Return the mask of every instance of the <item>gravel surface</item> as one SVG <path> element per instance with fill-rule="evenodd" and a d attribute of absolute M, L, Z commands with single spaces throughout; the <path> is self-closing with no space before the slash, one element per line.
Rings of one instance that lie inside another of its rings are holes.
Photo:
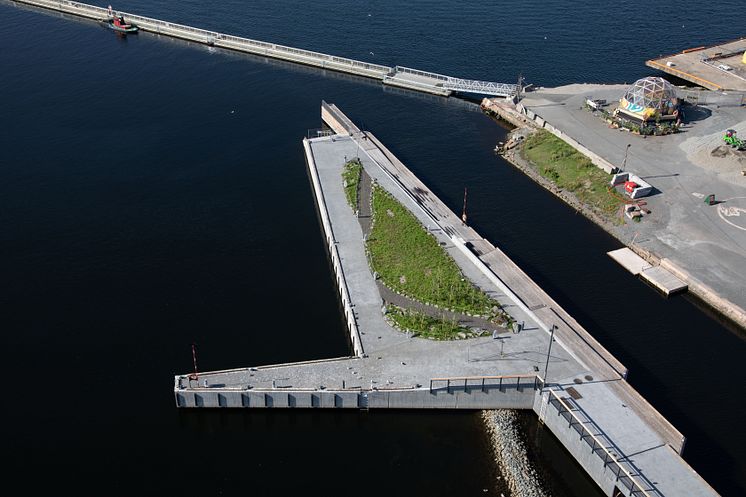
<path fill-rule="evenodd" d="M 746 151 L 737 151 L 723 142 L 724 130 L 714 133 L 690 138 L 682 142 L 680 146 L 687 155 L 691 162 L 706 170 L 717 174 L 721 179 L 737 185 L 745 185 L 746 181 L 740 172 L 746 168 Z M 739 138 L 746 139 L 746 122 L 742 122 L 732 126 L 737 132 Z"/>

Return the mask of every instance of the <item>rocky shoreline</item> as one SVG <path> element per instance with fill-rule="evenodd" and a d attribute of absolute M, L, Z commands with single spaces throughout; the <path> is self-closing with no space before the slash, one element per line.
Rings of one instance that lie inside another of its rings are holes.
<path fill-rule="evenodd" d="M 547 490 L 547 486 L 529 459 L 527 450 L 520 427 L 519 414 L 514 410 L 501 409 L 497 410 L 482 411 L 482 417 L 489 435 L 494 454 L 495 461 L 512 497 L 546 497 L 551 495 Z"/>
<path fill-rule="evenodd" d="M 542 176 L 536 170 L 528 161 L 521 156 L 520 152 L 521 146 L 500 155 L 507 161 L 527 175 L 535 182 L 561 199 L 580 213 L 598 225 L 622 243 L 626 243 L 617 231 L 615 225 L 608 218 L 594 210 L 584 203 L 580 201 L 574 193 L 560 188 L 555 184 Z"/>

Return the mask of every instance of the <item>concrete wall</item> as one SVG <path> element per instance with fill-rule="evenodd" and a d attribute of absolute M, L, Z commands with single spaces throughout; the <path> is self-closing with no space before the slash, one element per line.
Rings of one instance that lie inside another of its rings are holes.
<path fill-rule="evenodd" d="M 479 386 L 464 388 L 436 389 L 432 391 L 428 388 L 405 390 L 289 390 L 281 389 L 265 390 L 205 389 L 176 390 L 175 395 L 177 407 L 184 408 L 333 408 L 374 409 L 378 408 L 423 409 L 497 409 L 501 408 L 522 409 L 531 409 L 535 402 L 536 390 L 528 384 L 518 388 L 514 385 L 507 385 L 502 388 L 490 386 L 482 390 Z"/>
<path fill-rule="evenodd" d="M 562 132 L 537 114 L 519 103 L 515 108 L 520 112 L 524 114 L 530 119 L 534 121 L 538 126 L 546 129 L 554 135 L 561 139 L 590 159 L 592 163 L 609 174 L 612 174 L 617 168 L 607 160 L 590 150 L 576 140 Z"/>
<path fill-rule="evenodd" d="M 323 122 L 325 123 L 336 133 L 344 136 L 360 132 L 360 129 L 335 105 L 322 100 L 321 109 L 321 117 Z"/>
<path fill-rule="evenodd" d="M 583 145 L 574 139 L 544 120 L 540 117 L 536 115 L 536 121 L 537 123 L 541 122 L 540 126 L 542 126 L 556 136 L 564 141 L 584 155 L 588 157 L 594 165 L 603 170 L 608 174 L 612 174 L 617 168 L 605 159 L 593 152 Z"/>
<path fill-rule="evenodd" d="M 327 210 L 314 159 L 308 140 L 304 139 L 303 143 L 305 151 L 307 165 L 312 181 L 314 196 L 321 221 L 323 230 L 339 293 L 353 350 L 358 357 L 362 357 L 364 352 L 356 318 L 353 311 L 348 289 L 335 240 L 333 231 Z"/>
<path fill-rule="evenodd" d="M 408 79 L 399 78 L 390 76 L 385 76 L 382 83 L 392 86 L 443 96 L 450 96 L 452 92 L 444 88 L 436 87 L 431 84 L 426 83 L 422 83 Z"/>
<path fill-rule="evenodd" d="M 263 390 L 265 391 L 213 389 L 200 389 L 182 390 L 175 393 L 177 406 L 181 408 L 359 408 L 360 392 L 336 391 L 315 391 Z"/>

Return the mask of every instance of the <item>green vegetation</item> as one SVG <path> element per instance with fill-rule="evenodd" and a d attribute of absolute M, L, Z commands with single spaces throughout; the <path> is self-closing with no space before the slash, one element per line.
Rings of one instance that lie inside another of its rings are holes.
<path fill-rule="evenodd" d="M 358 193 L 361 174 L 362 170 L 362 166 L 359 159 L 353 159 L 345 163 L 342 175 L 344 181 L 346 197 L 348 202 L 354 211 L 358 211 Z"/>
<path fill-rule="evenodd" d="M 431 317 L 417 311 L 407 310 L 394 306 L 387 306 L 387 315 L 401 331 L 411 331 L 416 336 L 438 340 L 450 340 L 458 337 L 458 333 L 469 334 L 469 329 L 460 326 L 454 321 Z"/>
<path fill-rule="evenodd" d="M 376 185 L 373 190 L 372 199 L 374 223 L 367 243 L 372 269 L 377 272 L 385 285 L 394 290 L 426 304 L 432 304 L 459 312 L 480 315 L 489 314 L 492 307 L 500 305 L 484 294 L 463 277 L 458 267 L 433 236 L 426 231 L 415 217 L 387 192 Z"/>
<path fill-rule="evenodd" d="M 608 192 L 609 175 L 599 169 L 585 156 L 560 139 L 546 131 L 542 130 L 529 136 L 525 141 L 522 150 L 523 156 L 532 163 L 540 174 L 561 188 L 570 191 L 575 194 L 580 201 L 594 208 L 604 214 L 610 219 L 615 219 L 615 215 L 624 201 Z"/>

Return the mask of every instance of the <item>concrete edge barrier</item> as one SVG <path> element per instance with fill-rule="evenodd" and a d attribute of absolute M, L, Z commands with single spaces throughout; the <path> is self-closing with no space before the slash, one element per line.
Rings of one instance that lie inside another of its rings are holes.
<path fill-rule="evenodd" d="M 746 310 L 720 295 L 707 285 L 701 282 L 695 278 L 689 273 L 667 258 L 660 259 L 660 266 L 670 272 L 688 285 L 688 291 L 696 295 L 709 305 L 744 329 L 746 329 Z"/>
<path fill-rule="evenodd" d="M 618 169 L 607 160 L 592 151 L 554 126 L 536 113 L 519 103 L 515 107 L 520 113 L 525 114 L 528 118 L 536 123 L 540 127 L 545 129 L 574 148 L 580 153 L 587 157 L 597 167 L 609 174 Z"/>
<path fill-rule="evenodd" d="M 311 176 L 314 196 L 321 219 L 324 232 L 341 299 L 354 352 L 359 357 L 364 357 L 364 351 L 356 318 L 352 306 L 346 281 L 329 216 L 327 210 L 314 158 L 308 139 L 304 139 L 303 143 L 308 169 Z"/>
<path fill-rule="evenodd" d="M 174 389 L 176 407 L 181 408 L 332 408 L 355 409 L 462 409 L 472 410 L 493 409 L 531 409 L 536 401 L 537 390 L 527 386 L 521 389 L 492 387 L 484 390 L 477 388 L 465 389 L 453 388 L 449 391 L 431 391 L 427 388 L 395 389 L 250 389 L 203 388 Z"/>
<path fill-rule="evenodd" d="M 340 362 L 357 359 L 360 357 L 354 356 L 345 356 L 333 358 L 283 363 L 250 367 L 233 368 L 221 370 L 212 370 L 201 373 L 198 374 L 201 376 L 207 376 L 220 374 L 243 373 L 249 371 L 258 370 L 275 369 L 307 365 L 328 363 L 333 362 Z M 182 374 L 180 375 L 175 375 L 176 378 L 185 377 L 189 374 Z"/>
<path fill-rule="evenodd" d="M 649 250 L 631 242 L 628 247 L 645 260 L 654 265 L 658 265 L 668 271 L 688 285 L 688 292 L 692 293 L 708 305 L 739 326 L 746 330 L 746 310 L 729 300 L 722 297 L 710 287 L 692 276 L 690 273 L 683 269 L 677 264 L 667 258 L 661 258 Z"/>

